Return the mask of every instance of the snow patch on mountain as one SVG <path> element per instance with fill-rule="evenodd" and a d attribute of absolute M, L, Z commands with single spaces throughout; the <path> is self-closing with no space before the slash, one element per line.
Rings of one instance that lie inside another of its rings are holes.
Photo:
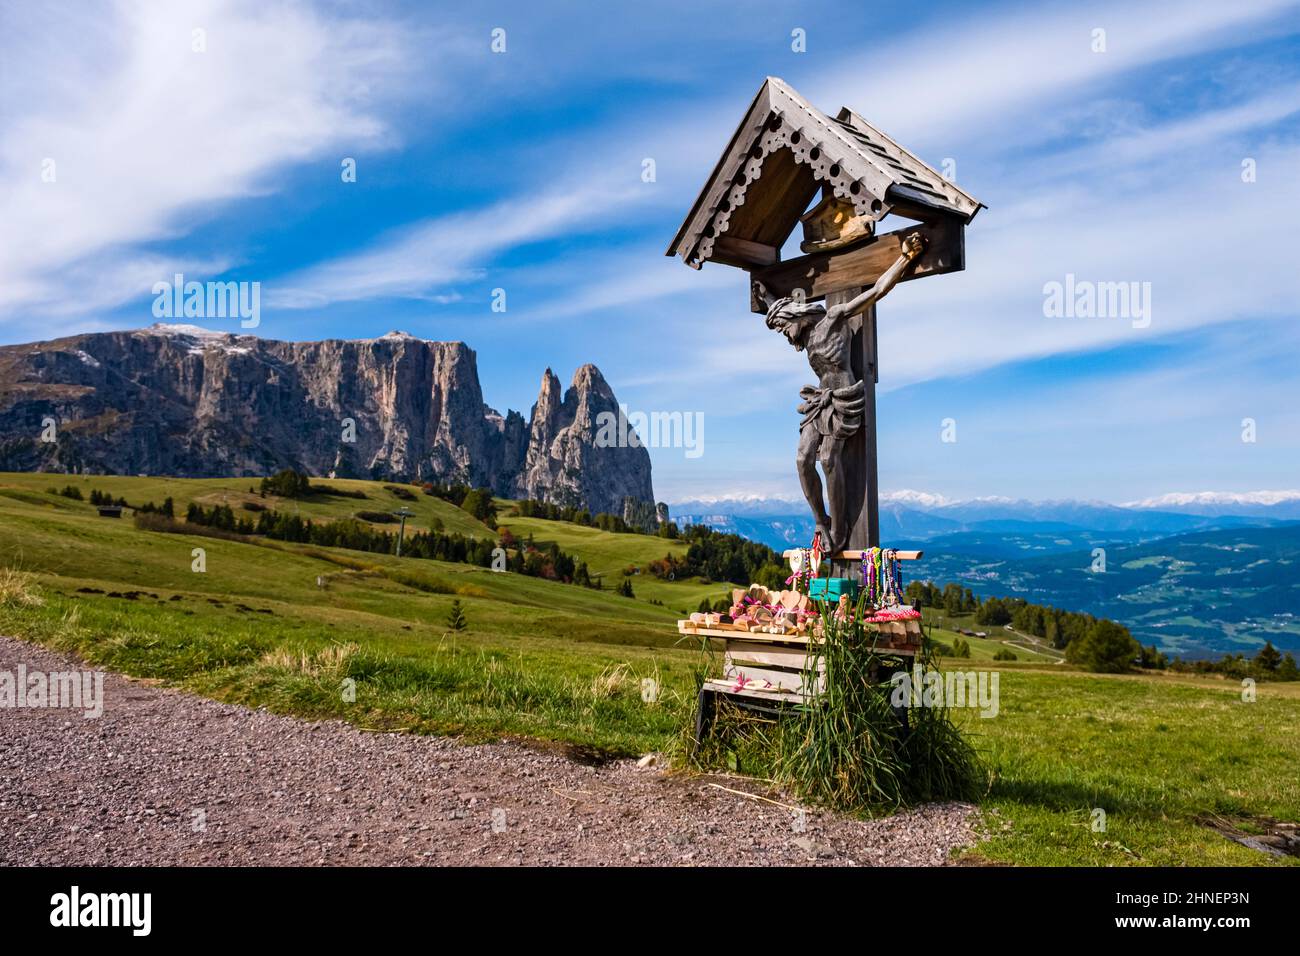
<path fill-rule="evenodd" d="M 879 500 L 884 503 L 907 505 L 912 507 L 931 508 L 943 507 L 955 502 L 942 495 L 910 489 L 901 490 L 882 494 Z"/>
<path fill-rule="evenodd" d="M 145 329 L 139 331 L 143 334 L 181 336 L 203 339 L 220 339 L 232 334 L 225 332 L 219 332 L 188 324 L 156 323 Z"/>
<path fill-rule="evenodd" d="M 1141 509 L 1162 509 L 1195 506 L 1215 506 L 1256 505 L 1271 506 L 1291 502 L 1300 502 L 1300 490 L 1282 490 L 1280 491 L 1259 491 L 1238 493 L 1205 491 L 1196 493 L 1176 492 L 1124 503 L 1122 507 Z"/>

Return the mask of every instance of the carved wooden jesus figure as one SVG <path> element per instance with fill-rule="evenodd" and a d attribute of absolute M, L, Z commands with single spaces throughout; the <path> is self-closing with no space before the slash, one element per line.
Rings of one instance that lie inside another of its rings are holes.
<path fill-rule="evenodd" d="M 850 531 L 843 460 L 845 441 L 861 428 L 865 403 L 864 382 L 856 378 L 851 367 L 852 329 L 848 320 L 860 314 L 888 293 L 923 249 L 924 241 L 915 232 L 903 242 L 903 252 L 870 288 L 848 302 L 828 307 L 820 303 L 806 303 L 795 297 L 772 298 L 761 284 L 757 288 L 768 307 L 766 326 L 783 334 L 798 352 L 807 350 L 810 365 L 820 384 L 801 388 L 798 411 L 802 416 L 797 457 L 797 467 L 803 492 L 812 510 L 826 551 L 833 552 L 845 549 Z M 824 502 L 822 484 L 816 468 L 819 460 L 826 478 L 828 501 Z"/>

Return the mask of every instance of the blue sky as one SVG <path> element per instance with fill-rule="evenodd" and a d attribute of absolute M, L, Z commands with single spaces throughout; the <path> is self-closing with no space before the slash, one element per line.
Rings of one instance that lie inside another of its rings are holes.
<path fill-rule="evenodd" d="M 487 401 L 528 413 L 547 365 L 566 382 L 580 364 L 594 361 L 632 410 L 703 412 L 705 454 L 652 450 L 659 498 L 795 494 L 796 392 L 811 377 L 802 359 L 750 312 L 743 273 L 713 264 L 696 273 L 662 253 L 764 76 L 779 75 L 827 112 L 850 106 L 934 165 L 954 160 L 957 182 L 988 205 L 967 231 L 967 272 L 905 284 L 880 306 L 882 487 L 946 494 L 1125 501 L 1176 491 L 1300 488 L 1297 372 L 1300 224 L 1300 10 L 1295 2 L 871 5 L 851 3 L 462 4 L 215 2 L 6 4 L 0 16 L 0 342 L 152 324 L 152 284 L 183 271 L 187 278 L 260 281 L 265 338 L 370 338 L 394 329 L 475 347 Z M 1151 320 L 1045 317 L 1043 285 L 1065 279 L 1151 283 Z M 340 163 L 355 158 L 357 182 L 342 182 Z M 490 310 L 495 288 L 507 290 L 507 312 Z M 505 29 L 506 52 L 490 51 L 493 29 Z M 206 52 L 192 51 L 192 29 L 205 30 Z M 957 441 L 941 441 L 943 420 L 955 420 Z M 655 159 L 656 181 L 642 182 L 643 159 Z M 56 182 L 41 181 L 44 160 L 56 161 Z M 806 32 L 806 53 L 791 49 L 794 29 Z M 1255 420 L 1256 441 L 1241 441 L 1245 418 Z"/>

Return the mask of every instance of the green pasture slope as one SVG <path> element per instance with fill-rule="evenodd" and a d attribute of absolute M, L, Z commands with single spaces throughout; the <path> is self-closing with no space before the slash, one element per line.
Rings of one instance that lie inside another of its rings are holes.
<path fill-rule="evenodd" d="M 634 600 L 613 593 L 626 568 L 683 548 L 680 543 L 503 514 L 499 523 L 540 543 L 554 541 L 604 575 L 606 590 L 598 591 L 462 565 L 266 541 L 249 542 L 136 530 L 131 519 L 101 519 L 89 505 L 46 492 L 69 484 L 111 492 L 135 504 L 172 496 L 181 515 L 189 502 L 241 504 L 244 499 L 322 519 L 409 506 L 417 529 L 439 519 L 446 530 L 491 537 L 492 532 L 449 503 L 421 495 L 409 502 L 370 482 L 322 482 L 365 491 L 367 500 L 321 496 L 297 502 L 259 499 L 247 479 L 204 480 L 0 474 L 0 567 L 31 577 L 0 572 L 0 631 L 80 654 L 97 665 L 222 699 L 309 717 L 338 717 L 364 727 L 464 735 L 471 740 L 515 735 L 549 746 L 630 754 L 670 747 L 689 709 L 700 654 L 679 641 L 673 624 L 681 611 L 725 592 L 725 584 L 633 577 Z M 1086 675 L 1028 647 L 1014 647 L 1018 661 L 994 664 L 991 654 L 1020 636 L 998 631 L 970 641 L 972 658 L 945 660 L 949 668 L 998 668 L 1000 693 L 998 716 L 959 715 L 993 771 L 983 804 L 986 836 L 967 856 L 972 860 L 1034 864 L 1292 864 L 1234 843 L 1208 824 L 1254 832 L 1275 820 L 1300 820 L 1300 686 L 1262 683 L 1255 703 L 1243 702 L 1237 684 L 1175 675 Z M 445 623 L 453 599 L 464 606 L 470 628 L 453 634 Z M 661 691 L 654 704 L 642 700 L 642 679 L 655 678 Z M 191 570 L 195 547 L 206 549 L 207 573 Z M 1092 829 L 1094 808 L 1106 811 L 1106 831 Z M 935 640 L 950 645 L 955 633 L 935 627 Z M 355 702 L 340 691 L 348 678 L 355 682 Z"/>
<path fill-rule="evenodd" d="M 522 517 L 509 513 L 509 501 L 497 501 L 502 510 L 498 524 L 507 528 L 521 541 L 531 534 L 536 544 L 542 546 L 554 542 L 564 551 L 579 556 L 586 561 L 593 576 L 599 575 L 608 587 L 616 587 L 622 580 L 627 569 L 634 568 L 641 572 L 650 561 L 661 559 L 670 553 L 681 558 L 688 548 L 681 542 L 650 535 L 616 534 L 568 522 Z M 703 583 L 698 580 L 666 581 L 644 572 L 631 575 L 634 595 L 639 599 L 660 601 L 680 614 L 696 610 L 703 597 L 714 601 L 726 595 L 735 585 L 720 582 Z"/>

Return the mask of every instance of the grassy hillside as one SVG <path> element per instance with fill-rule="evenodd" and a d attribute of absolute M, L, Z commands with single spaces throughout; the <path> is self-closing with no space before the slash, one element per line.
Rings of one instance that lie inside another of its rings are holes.
<path fill-rule="evenodd" d="M 941 609 L 925 608 L 922 613 L 930 636 L 936 643 L 937 652 L 947 665 L 960 666 L 964 660 L 987 662 L 993 660 L 996 653 L 1008 651 L 1015 654 L 1017 661 L 1033 664 L 1059 664 L 1064 662 L 1064 654 L 1042 639 L 1010 628 L 979 624 L 973 614 L 947 615 Z M 957 640 L 965 641 L 970 649 L 970 658 L 958 658 L 952 652 Z M 958 628 L 969 632 L 984 633 L 984 638 L 958 633 Z"/>
<path fill-rule="evenodd" d="M 87 499 L 92 489 L 108 491 L 136 506 L 149 502 L 161 504 L 165 498 L 172 497 L 181 516 L 192 501 L 204 506 L 227 505 L 237 512 L 247 502 L 319 519 L 351 517 L 362 511 L 392 512 L 405 507 L 416 514 L 407 525 L 428 529 L 434 522 L 441 522 L 447 532 L 456 532 L 475 537 L 495 536 L 489 529 L 455 505 L 422 493 L 417 486 L 353 480 L 312 479 L 312 486 L 327 492 L 300 499 L 262 498 L 257 491 L 259 479 L 183 479 L 160 477 L 113 477 L 66 475 L 0 473 L 0 495 L 33 503 L 47 501 L 45 493 L 50 488 L 77 487 Z M 365 499 L 327 494 L 330 490 L 365 493 Z M 414 496 L 414 501 L 401 497 L 388 488 L 400 488 Z"/>
<path fill-rule="evenodd" d="M 670 554 L 684 556 L 688 547 L 681 542 L 649 535 L 617 534 L 567 522 L 522 517 L 508 513 L 508 502 L 499 502 L 503 507 L 499 522 L 522 541 L 532 535 L 539 546 L 554 542 L 564 551 L 577 555 L 587 562 L 593 576 L 600 575 L 607 586 L 614 587 L 623 579 L 625 570 L 632 566 L 643 572 L 647 563 Z M 733 585 L 718 582 L 703 584 L 697 579 L 669 582 L 645 573 L 631 575 L 636 598 L 660 601 L 680 612 L 694 611 L 703 597 L 715 600 L 726 594 Z"/>
<path fill-rule="evenodd" d="M 635 752 L 648 732 L 662 734 L 676 727 L 663 711 L 642 707 L 639 693 L 594 699 L 591 690 L 604 672 L 611 688 L 631 688 L 645 675 L 687 686 L 695 657 L 676 648 L 675 611 L 599 591 L 464 565 L 266 541 L 253 543 L 137 530 L 130 519 L 101 519 L 89 505 L 31 489 L 66 482 L 34 481 L 32 476 L 1 476 L 0 481 L 0 565 L 34 573 L 47 600 L 43 607 L 22 609 L 29 623 L 13 622 L 7 630 L 36 634 L 112 667 L 283 710 L 445 732 L 516 733 Z M 279 650 L 316 656 L 353 645 L 353 668 L 383 660 L 384 680 L 363 681 L 356 708 L 346 706 L 329 686 L 314 682 L 310 693 L 266 662 Z M 85 484 L 134 501 L 174 496 L 180 510 L 190 500 L 234 499 L 231 483 L 98 478 Z M 303 515 L 343 515 L 384 497 L 382 486 L 365 484 L 371 501 L 302 502 Z M 446 502 L 425 498 L 409 505 L 422 514 L 471 523 L 481 536 L 488 530 Z M 445 624 L 452 600 L 460 600 L 470 623 L 468 631 L 452 635 Z M 616 704 L 628 712 L 598 726 L 592 714 Z M 194 547 L 206 551 L 206 573 L 192 571 Z M 484 688 L 483 661 L 490 665 L 495 681 Z"/>
<path fill-rule="evenodd" d="M 0 475 L 0 567 L 28 572 L 33 581 L 0 570 L 0 631 L 80 653 L 96 664 L 223 699 L 311 717 L 339 717 L 364 727 L 465 734 L 475 739 L 514 734 L 567 746 L 636 753 L 669 746 L 687 714 L 700 655 L 677 641 L 677 612 L 724 591 L 721 585 L 633 578 L 637 598 L 462 565 L 267 541 L 247 542 L 137 530 L 131 521 L 99 518 L 90 506 L 45 492 L 72 482 L 139 502 L 172 496 L 179 506 L 248 494 L 248 480 L 177 481 L 160 479 Z M 995 773 L 987 798 L 988 836 L 975 856 L 1017 863 L 1275 863 L 1279 860 L 1228 840 L 1206 823 L 1258 829 L 1269 818 L 1300 820 L 1300 686 L 1265 684 L 1252 704 L 1229 682 L 1170 675 L 1106 677 L 1078 673 L 1010 632 L 996 631 L 985 640 L 970 638 L 972 658 L 944 660 L 946 669 L 996 668 L 1001 680 L 998 717 L 960 716 Z M 682 546 L 664 539 L 607 533 L 564 523 L 502 516 L 514 534 L 557 543 L 608 576 Z M 296 503 L 302 514 L 321 518 L 409 505 L 423 528 L 436 517 L 449 530 L 490 534 L 456 507 L 426 496 L 406 503 L 372 482 L 336 482 L 366 491 L 367 501 L 326 497 Z M 454 599 L 464 605 L 470 628 L 450 633 L 446 616 Z M 990 663 L 1003 641 L 1021 642 L 1014 664 Z M 1107 811 L 1107 832 L 1094 832 L 1089 825 L 1095 807 Z M 195 547 L 206 549 L 207 573 L 191 570 Z M 658 700 L 642 700 L 642 679 L 657 680 Z M 934 639 L 949 645 L 956 634 L 936 626 Z"/>

